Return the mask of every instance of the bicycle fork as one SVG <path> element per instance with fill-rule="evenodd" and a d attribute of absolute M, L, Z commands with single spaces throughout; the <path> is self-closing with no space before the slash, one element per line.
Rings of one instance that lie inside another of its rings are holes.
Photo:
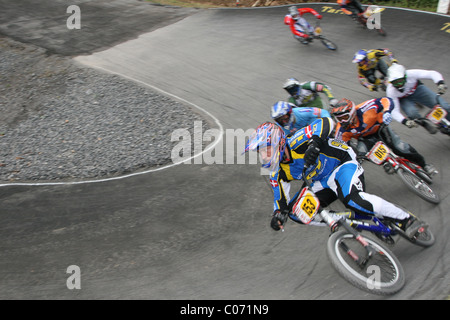
<path fill-rule="evenodd" d="M 365 248 L 366 252 L 366 256 L 362 258 L 360 257 L 342 241 L 339 244 L 342 249 L 362 268 L 366 266 L 371 257 L 377 252 L 362 236 L 362 235 L 349 225 L 346 221 L 346 219 L 342 219 L 336 220 L 331 216 L 327 210 L 321 210 L 320 214 L 323 220 L 330 226 L 331 230 L 333 230 L 337 227 L 342 227 L 349 233 Z"/>

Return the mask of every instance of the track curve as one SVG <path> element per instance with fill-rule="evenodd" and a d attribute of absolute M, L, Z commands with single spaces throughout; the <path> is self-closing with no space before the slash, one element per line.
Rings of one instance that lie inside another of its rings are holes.
<path fill-rule="evenodd" d="M 2 244 L 1 283 L 0 298 L 118 299 L 382 299 L 354 288 L 338 276 L 327 260 L 325 249 L 328 232 L 322 228 L 306 227 L 289 224 L 285 233 L 270 230 L 271 191 L 257 166 L 234 164 L 183 164 L 164 170 L 120 180 L 92 184 L 57 186 L 12 186 L 0 189 L 2 222 L 0 238 Z M 224 129 L 249 129 L 268 119 L 270 105 L 286 96 L 281 87 L 284 80 L 292 76 L 304 80 L 320 80 L 330 85 L 337 97 L 348 97 L 358 102 L 381 94 L 372 94 L 359 85 L 351 59 L 355 51 L 361 48 L 389 47 L 401 62 L 411 68 L 437 69 L 450 80 L 447 61 L 443 57 L 448 53 L 450 33 L 441 30 L 450 19 L 445 16 L 387 8 L 381 19 L 389 34 L 385 38 L 358 28 L 348 18 L 323 7 L 337 8 L 329 4 L 313 4 L 324 16 L 322 25 L 325 34 L 340 46 L 335 53 L 316 43 L 306 48 L 294 40 L 283 22 L 286 7 L 255 9 L 222 9 L 202 10 L 177 22 L 100 52 L 75 58 L 80 62 L 156 86 L 203 108 L 219 119 Z M 449 269 L 449 170 L 450 142 L 446 136 L 409 130 L 394 123 L 396 131 L 419 150 L 441 171 L 434 184 L 442 200 L 438 206 L 431 205 L 409 193 L 400 182 L 382 173 L 378 167 L 365 166 L 368 191 L 405 206 L 422 216 L 430 225 L 437 238 L 436 245 L 425 250 L 400 241 L 393 249 L 407 273 L 407 284 L 402 291 L 389 299 L 443 299 L 449 295 L 450 280 Z M 82 273 L 82 290 L 68 290 L 66 268 L 78 264 Z"/>

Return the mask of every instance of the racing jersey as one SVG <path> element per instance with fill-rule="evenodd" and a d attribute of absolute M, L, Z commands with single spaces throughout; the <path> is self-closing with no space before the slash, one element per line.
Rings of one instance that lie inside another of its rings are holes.
<path fill-rule="evenodd" d="M 291 123 L 289 128 L 282 128 L 287 136 L 294 133 L 300 129 L 307 126 L 317 119 L 323 117 L 330 117 L 330 113 L 326 110 L 318 108 L 313 108 L 306 107 L 304 108 L 292 108 L 293 118 L 293 122 Z"/>
<path fill-rule="evenodd" d="M 353 138 L 365 137 L 376 133 L 383 122 L 383 114 L 386 112 L 392 112 L 394 105 L 392 99 L 386 97 L 368 100 L 356 106 L 356 109 L 354 119 L 345 130 L 340 123 L 337 124 L 335 137 L 338 139 L 346 142 Z"/>
<path fill-rule="evenodd" d="M 373 49 L 367 51 L 367 63 L 363 64 L 364 65 L 357 64 L 358 79 L 360 83 L 364 86 L 368 88 L 373 84 L 367 81 L 366 76 L 369 70 L 375 69 L 382 58 L 386 56 L 388 57 L 391 63 L 398 62 L 394 57 L 392 52 L 387 49 Z"/>
<path fill-rule="evenodd" d="M 289 182 L 295 180 L 301 180 L 304 166 L 304 154 L 308 146 L 308 142 L 314 135 L 319 137 L 323 141 L 318 159 L 315 164 L 306 171 L 307 177 L 313 181 L 325 181 L 334 170 L 344 162 L 355 160 L 356 156 L 352 149 L 345 144 L 334 139 L 328 138 L 334 126 L 331 118 L 327 117 L 316 120 L 308 126 L 299 130 L 286 140 L 287 152 L 289 153 L 290 159 L 281 163 L 277 171 L 272 172 L 270 176 L 270 182 L 274 195 L 274 210 L 285 210 L 288 206 L 288 196 L 286 186 L 281 182 Z"/>
<path fill-rule="evenodd" d="M 292 16 L 288 14 L 289 15 L 286 15 L 284 19 L 284 23 L 290 27 L 291 32 L 295 35 L 302 37 L 306 35 L 295 28 L 295 24 L 297 23 L 297 20 L 293 19 Z M 301 18 L 305 13 L 310 13 L 316 17 L 319 17 L 320 15 L 318 12 L 311 8 L 297 8 L 298 11 Z"/>
<path fill-rule="evenodd" d="M 325 94 L 329 100 L 333 99 L 334 97 L 330 88 L 326 85 L 319 82 L 313 81 L 305 82 L 300 84 L 298 94 L 297 92 L 298 97 L 294 98 L 295 97 L 290 96 L 288 100 L 289 102 L 294 104 L 299 107 L 303 107 L 307 106 L 314 107 L 321 107 L 321 101 L 319 105 L 311 105 L 316 98 L 318 98 L 318 92 L 321 92 Z"/>
<path fill-rule="evenodd" d="M 431 80 L 436 84 L 440 81 L 444 80 L 443 76 L 439 72 L 431 70 L 415 69 L 406 70 L 406 83 L 403 90 L 401 91 L 396 88 L 390 83 L 388 85 L 386 91 L 386 95 L 394 101 L 394 112 L 392 112 L 393 119 L 401 123 L 405 117 L 401 114 L 400 101 L 399 99 L 405 98 L 413 94 L 420 83 L 421 85 L 420 79 L 424 79 Z"/>

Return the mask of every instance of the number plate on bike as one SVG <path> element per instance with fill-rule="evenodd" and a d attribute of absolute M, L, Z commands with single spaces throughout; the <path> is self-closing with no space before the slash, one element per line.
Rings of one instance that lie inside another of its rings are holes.
<path fill-rule="evenodd" d="M 304 188 L 301 193 L 293 207 L 293 213 L 299 218 L 302 223 L 307 224 L 311 222 L 318 211 L 320 204 L 319 200 L 314 194 L 314 193 L 307 188 Z"/>
<path fill-rule="evenodd" d="M 432 111 L 425 117 L 429 120 L 435 124 L 437 124 L 447 115 L 447 111 L 438 105 L 432 109 Z"/>
<path fill-rule="evenodd" d="M 378 141 L 374 146 L 367 155 L 366 157 L 371 161 L 376 164 L 381 164 L 385 161 L 389 154 L 389 149 L 382 141 Z"/>

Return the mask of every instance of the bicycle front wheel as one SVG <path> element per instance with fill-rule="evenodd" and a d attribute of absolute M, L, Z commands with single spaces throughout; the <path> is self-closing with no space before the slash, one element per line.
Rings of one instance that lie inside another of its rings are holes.
<path fill-rule="evenodd" d="M 322 36 L 321 35 L 320 39 L 323 45 L 330 50 L 337 50 L 337 45 L 335 43 L 328 39 Z"/>
<path fill-rule="evenodd" d="M 391 251 L 376 241 L 367 237 L 363 237 L 375 250 L 375 252 L 367 263 L 363 266 L 355 261 L 356 257 L 362 257 L 366 256 L 366 250 L 354 236 L 344 231 L 340 231 L 331 235 L 328 240 L 327 249 L 328 256 L 333 266 L 342 277 L 358 288 L 371 293 L 381 295 L 391 295 L 396 293 L 402 289 L 405 283 L 405 273 L 400 263 Z"/>
<path fill-rule="evenodd" d="M 410 171 L 406 170 L 400 168 L 397 172 L 400 177 L 409 189 L 423 199 L 429 202 L 437 205 L 440 201 L 439 195 L 435 193 L 428 184 L 419 177 Z"/>

